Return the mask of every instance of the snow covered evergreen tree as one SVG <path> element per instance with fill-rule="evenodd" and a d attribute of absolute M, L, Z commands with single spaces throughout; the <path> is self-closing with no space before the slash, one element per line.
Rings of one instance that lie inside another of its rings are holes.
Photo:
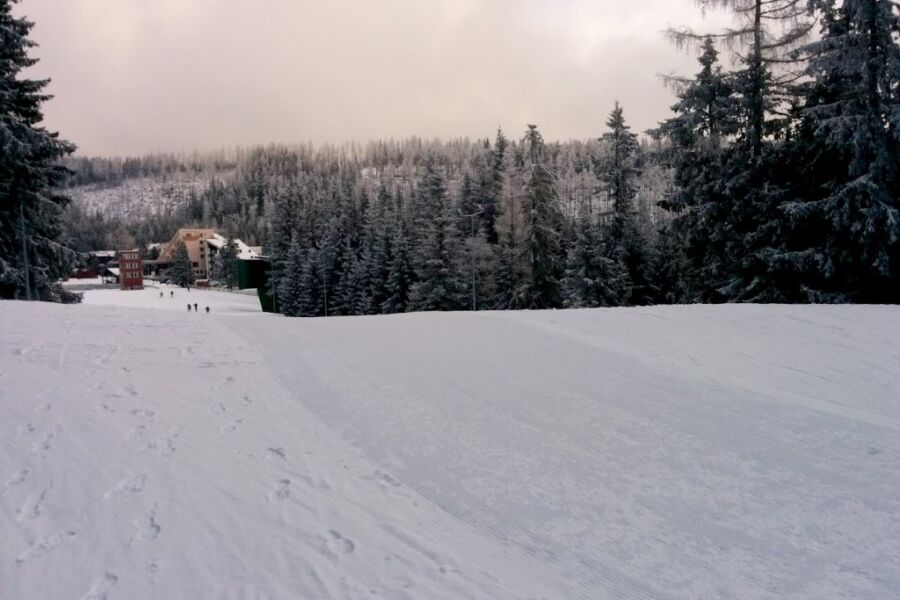
<path fill-rule="evenodd" d="M 301 300 L 303 293 L 303 272 L 305 263 L 303 250 L 296 236 L 290 244 L 282 267 L 279 271 L 280 277 L 277 281 L 278 310 L 286 316 L 294 317 L 301 315 Z"/>
<path fill-rule="evenodd" d="M 193 267 L 187 248 L 184 242 L 180 240 L 177 243 L 171 271 L 171 276 L 172 280 L 175 284 L 183 287 L 194 284 L 195 279 Z"/>
<path fill-rule="evenodd" d="M 733 48 L 738 59 L 738 68 L 732 80 L 741 125 L 735 132 L 734 140 L 724 151 L 716 184 L 728 202 L 727 213 L 715 223 L 723 235 L 721 256 L 727 257 L 712 274 L 717 281 L 707 286 L 707 293 L 728 301 L 786 301 L 790 299 L 773 261 L 784 232 L 785 218 L 779 207 L 786 199 L 787 189 L 774 173 L 783 165 L 784 138 L 789 135 L 790 119 L 785 117 L 791 95 L 790 85 L 796 78 L 804 56 L 795 52 L 812 30 L 815 21 L 809 9 L 810 2 L 798 0 L 700 0 L 701 5 L 707 8 L 724 8 L 732 13 L 738 25 L 712 36 Z M 669 31 L 677 43 L 702 42 L 710 36 L 683 29 Z"/>
<path fill-rule="evenodd" d="M 684 262 L 669 267 L 683 266 L 684 270 L 676 275 L 684 285 L 676 287 L 684 292 L 683 301 L 720 301 L 724 299 L 720 290 L 726 285 L 728 274 L 733 271 L 728 245 L 730 235 L 728 221 L 732 206 L 732 200 L 721 178 L 725 170 L 725 144 L 738 133 L 741 121 L 740 110 L 731 79 L 718 65 L 718 53 L 710 36 L 704 40 L 699 60 L 701 69 L 693 79 L 675 80 L 678 102 L 671 107 L 676 116 L 661 124 L 659 134 L 670 142 L 669 160 L 675 171 L 675 188 L 672 195 L 661 204 L 676 215 L 665 236 L 677 238 L 677 245 L 684 254 Z M 669 272 L 670 290 L 674 285 L 674 273 Z"/>
<path fill-rule="evenodd" d="M 74 151 L 75 147 L 39 125 L 43 118 L 41 104 L 52 97 L 43 92 L 50 80 L 34 80 L 21 77 L 21 72 L 38 61 L 28 56 L 35 43 L 28 39 L 33 24 L 26 19 L 12 16 L 13 0 L 0 0 L 0 298 L 33 298 L 49 301 L 71 300 L 71 294 L 64 294 L 57 282 L 69 275 L 75 255 L 67 246 L 63 234 L 63 213 L 70 200 L 56 190 L 66 177 L 67 170 L 57 163 L 60 159 Z"/>
<path fill-rule="evenodd" d="M 493 288 L 494 292 L 492 308 L 502 310 L 523 308 L 524 304 L 523 292 L 525 279 L 520 236 L 521 228 L 522 212 L 517 198 L 511 193 L 505 193 L 501 200 L 501 207 L 496 226 L 498 234 L 498 242 L 496 252 L 496 269 L 493 280 Z"/>
<path fill-rule="evenodd" d="M 580 308 L 604 306 L 617 306 L 625 303 L 630 295 L 631 287 L 627 272 L 622 264 L 603 255 L 603 244 L 598 225 L 594 221 L 592 215 L 584 211 L 576 224 L 574 241 L 569 249 L 563 286 L 564 305 L 569 308 Z"/>
<path fill-rule="evenodd" d="M 553 308 L 561 305 L 560 279 L 563 268 L 561 237 L 563 220 L 553 174 L 550 167 L 543 138 L 535 125 L 529 125 L 523 140 L 527 155 L 525 170 L 525 197 L 521 206 L 524 219 L 524 251 L 526 274 L 522 291 L 525 308 Z"/>
<path fill-rule="evenodd" d="M 415 277 L 410 248 L 410 241 L 403 218 L 397 216 L 391 239 L 391 247 L 392 251 L 387 276 L 386 292 L 387 296 L 381 306 L 382 312 L 387 313 L 405 312 L 410 306 L 411 291 Z"/>
<path fill-rule="evenodd" d="M 459 235 L 455 220 L 452 215 L 443 181 L 433 162 L 429 162 L 418 195 L 418 203 L 420 214 L 428 215 L 427 219 L 420 218 L 418 222 L 419 231 L 415 257 L 416 271 L 416 281 L 411 288 L 409 309 L 418 311 L 439 310 L 454 310 L 460 308 L 462 299 L 462 287 L 456 261 L 459 241 Z"/>
<path fill-rule="evenodd" d="M 319 251 L 314 248 L 305 250 L 301 259 L 300 279 L 299 314 L 306 317 L 314 317 L 326 315 L 325 309 L 327 294 L 323 280 L 323 276 L 321 271 L 323 263 L 319 256 Z"/>
<path fill-rule="evenodd" d="M 776 255 L 777 264 L 792 273 L 809 301 L 900 302 L 900 41 L 900 5 L 890 0 L 828 0 L 820 3 L 823 14 L 822 38 L 804 48 L 810 57 L 807 73 L 811 79 L 800 88 L 803 94 L 802 123 L 793 145 L 797 177 L 794 191 L 801 198 L 783 205 L 791 218 L 792 229 L 785 238 L 783 251 Z"/>
<path fill-rule="evenodd" d="M 649 243 L 641 228 L 632 202 L 636 193 L 636 180 L 639 174 L 640 147 L 637 138 L 625 121 L 622 107 L 616 102 L 607 122 L 608 131 L 601 136 L 600 140 L 604 145 L 604 152 L 597 161 L 596 167 L 601 189 L 612 202 L 613 213 L 605 222 L 602 233 L 605 258 L 614 262 L 627 273 L 628 291 L 624 296 L 625 304 L 652 304 L 654 296 L 651 279 L 651 263 Z M 616 277 L 616 281 L 622 283 L 624 279 Z"/>
<path fill-rule="evenodd" d="M 219 251 L 214 261 L 214 279 L 224 284 L 229 290 L 237 284 L 238 253 L 237 247 L 233 239 L 229 238 L 227 242 Z"/>

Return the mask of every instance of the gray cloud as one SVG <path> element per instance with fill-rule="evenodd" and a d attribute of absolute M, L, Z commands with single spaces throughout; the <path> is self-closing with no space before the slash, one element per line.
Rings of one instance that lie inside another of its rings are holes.
<path fill-rule="evenodd" d="M 548 140 L 598 136 L 614 100 L 620 100 L 633 127 L 640 132 L 666 115 L 673 97 L 656 76 L 661 72 L 695 72 L 694 58 L 671 47 L 660 32 L 669 24 L 704 25 L 693 0 L 255 0 L 23 0 L 16 10 L 35 21 L 36 56 L 41 59 L 31 75 L 51 77 L 54 99 L 45 106 L 46 124 L 78 144 L 82 154 L 140 153 L 274 142 L 330 142 L 416 135 L 424 137 L 488 137 L 498 125 L 517 135 L 528 121 L 539 123 Z"/>

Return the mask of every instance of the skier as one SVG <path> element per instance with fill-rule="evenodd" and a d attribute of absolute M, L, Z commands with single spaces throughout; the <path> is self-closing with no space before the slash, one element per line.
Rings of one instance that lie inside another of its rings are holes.
<path fill-rule="evenodd" d="M 210 310 L 209 306 L 206 306 L 205 309 L 206 313 L 209 314 Z"/>
<path fill-rule="evenodd" d="M 191 304 L 189 303 L 188 302 L 187 307 L 188 312 L 192 311 L 191 310 Z"/>
<path fill-rule="evenodd" d="M 194 303 L 193 305 L 195 313 L 196 312 L 198 311 L 197 304 L 198 303 Z"/>

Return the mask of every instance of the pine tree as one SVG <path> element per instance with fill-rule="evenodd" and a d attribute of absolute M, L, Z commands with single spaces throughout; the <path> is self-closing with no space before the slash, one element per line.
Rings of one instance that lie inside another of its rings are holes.
<path fill-rule="evenodd" d="M 174 283 L 182 287 L 188 286 L 194 283 L 195 278 L 193 268 L 186 245 L 180 239 L 177 243 L 171 271 L 171 277 Z"/>
<path fill-rule="evenodd" d="M 522 206 L 524 221 L 524 254 L 527 271 L 523 289 L 524 302 L 527 308 L 553 308 L 561 305 L 560 279 L 562 271 L 562 248 L 561 244 L 562 216 L 553 173 L 549 165 L 544 142 L 535 125 L 529 125 L 523 141 L 527 154 L 527 161 L 525 169 L 525 197 Z"/>
<path fill-rule="evenodd" d="M 614 262 L 627 273 L 627 278 L 630 288 L 625 296 L 625 303 L 641 305 L 652 303 L 654 294 L 650 279 L 651 261 L 648 251 L 649 244 L 642 230 L 633 206 L 633 200 L 636 193 L 636 181 L 639 174 L 640 147 L 636 136 L 626 124 L 621 106 L 616 102 L 607 122 L 608 131 L 599 138 L 604 147 L 604 152 L 596 163 L 597 176 L 601 183 L 601 189 L 612 202 L 613 212 L 603 227 L 603 242 L 606 258 Z"/>
<path fill-rule="evenodd" d="M 637 137 L 625 122 L 623 110 L 617 100 L 606 124 L 608 129 L 599 139 L 605 151 L 597 161 L 597 175 L 601 183 L 601 190 L 612 203 L 614 212 L 622 214 L 629 214 L 633 212 L 633 200 L 636 193 L 636 180 L 639 173 L 638 163 L 640 156 L 640 147 Z"/>
<path fill-rule="evenodd" d="M 734 81 L 745 122 L 739 136 L 750 157 L 755 160 L 762 156 L 765 138 L 775 124 L 773 110 L 781 103 L 782 95 L 787 93 L 786 87 L 795 79 L 801 60 L 795 52 L 813 30 L 815 21 L 809 7 L 816 2 L 806 0 L 697 0 L 704 10 L 725 9 L 734 15 L 738 25 L 717 34 L 701 34 L 685 28 L 669 30 L 669 35 L 678 46 L 694 43 L 705 43 L 709 39 L 716 39 L 735 49 L 740 65 Z"/>
<path fill-rule="evenodd" d="M 355 309 L 358 314 L 379 314 L 382 310 L 381 306 L 388 296 L 386 290 L 391 253 L 391 233 L 388 227 L 386 215 L 392 203 L 391 193 L 382 186 L 376 194 L 374 202 L 370 203 L 365 212 L 362 236 L 358 259 L 356 263 L 354 279 L 358 287 L 355 303 Z"/>
<path fill-rule="evenodd" d="M 357 251 L 353 244 L 351 236 L 346 236 L 343 241 L 338 261 L 340 267 L 337 273 L 338 278 L 334 294 L 332 314 L 348 315 L 359 314 L 358 307 L 363 285 L 366 283 L 361 276 L 364 272 L 360 267 L 360 259 L 357 255 Z"/>
<path fill-rule="evenodd" d="M 323 316 L 327 313 L 325 309 L 327 294 L 321 270 L 323 262 L 319 257 L 319 253 L 315 248 L 305 250 L 301 259 L 300 280 L 299 315 L 307 317 Z"/>
<path fill-rule="evenodd" d="M 426 165 L 426 171 L 418 198 L 419 210 L 426 209 L 427 219 L 419 218 L 419 228 L 415 259 L 416 271 L 416 281 L 410 290 L 410 310 L 424 311 L 435 310 L 455 310 L 461 307 L 462 288 L 457 265 L 456 255 L 458 251 L 459 237 L 456 221 L 451 215 L 451 208 L 447 200 L 443 180 L 434 168 L 433 162 Z"/>
<path fill-rule="evenodd" d="M 722 40 L 734 49 L 738 59 L 738 68 L 732 80 L 741 124 L 734 137 L 734 142 L 724 150 L 716 184 L 721 195 L 728 199 L 728 207 L 713 226 L 723 248 L 718 254 L 727 258 L 712 272 L 716 280 L 707 284 L 708 293 L 724 300 L 773 302 L 790 300 L 772 260 L 784 234 L 785 218 L 779 207 L 786 199 L 788 190 L 776 174 L 783 165 L 784 138 L 790 134 L 791 119 L 783 116 L 788 110 L 791 98 L 790 85 L 797 77 L 805 56 L 797 51 L 814 27 L 815 20 L 808 9 L 811 3 L 798 0 L 700 0 L 704 8 L 723 8 L 733 13 L 738 25 L 712 37 Z M 705 40 L 707 36 L 684 30 L 670 32 L 677 43 Z"/>
<path fill-rule="evenodd" d="M 225 284 L 229 290 L 237 284 L 237 280 L 238 256 L 237 247 L 233 239 L 229 238 L 219 251 L 214 261 L 215 280 Z"/>
<path fill-rule="evenodd" d="M 405 312 L 409 307 L 412 286 L 414 281 L 414 270 L 411 257 L 409 237 L 402 219 L 398 215 L 391 240 L 392 254 L 387 275 L 387 283 L 386 288 L 387 296 L 381 306 L 382 312 L 387 313 Z"/>
<path fill-rule="evenodd" d="M 525 279 L 520 236 L 522 212 L 515 196 L 511 193 L 507 193 L 502 197 L 500 214 L 497 223 L 498 241 L 496 254 L 497 264 L 492 287 L 494 291 L 492 305 L 494 309 L 504 310 L 521 308 L 525 306 L 523 292 Z"/>
<path fill-rule="evenodd" d="M 38 125 L 43 119 L 41 104 L 52 97 L 43 92 L 50 81 L 19 78 L 20 72 L 38 62 L 27 55 L 35 44 L 27 38 L 34 23 L 12 16 L 13 0 L 0 0 L 0 156 L 0 298 L 35 298 L 48 301 L 72 300 L 71 295 L 63 293 L 57 282 L 68 275 L 74 262 L 75 254 L 67 247 L 63 232 L 63 215 L 70 200 L 56 191 L 67 176 L 66 168 L 58 165 L 59 159 L 73 152 L 76 147 Z"/>
<path fill-rule="evenodd" d="M 677 239 L 665 243 L 677 243 L 684 255 L 684 260 L 668 266 L 685 268 L 676 276 L 682 281 L 683 301 L 719 301 L 723 299 L 720 289 L 726 285 L 727 277 L 734 269 L 727 244 L 730 237 L 728 221 L 732 206 L 732 199 L 722 179 L 726 163 L 725 144 L 739 132 L 741 120 L 740 111 L 731 78 L 718 66 L 718 53 L 711 37 L 706 37 L 699 60 L 701 69 L 692 80 L 676 79 L 678 102 L 672 106 L 675 116 L 660 125 L 658 134 L 667 138 L 671 144 L 669 161 L 674 169 L 676 185 L 672 195 L 662 202 L 663 207 L 676 215 L 666 234 Z M 668 273 L 670 279 L 675 275 Z"/>
<path fill-rule="evenodd" d="M 566 273 L 563 283 L 564 306 L 571 308 L 577 308 L 621 305 L 628 301 L 631 290 L 631 283 L 624 265 L 603 255 L 603 248 L 599 228 L 590 214 L 582 214 L 576 226 L 575 237 L 568 253 Z"/>
<path fill-rule="evenodd" d="M 497 222 L 500 212 L 500 204 L 503 187 L 506 165 L 505 166 L 507 148 L 509 144 L 501 129 L 498 128 L 493 148 L 488 145 L 485 150 L 484 156 L 478 161 L 476 183 L 477 208 L 480 213 L 481 227 L 489 244 L 496 245 L 499 239 L 497 228 Z M 469 214 L 476 211 L 463 210 Z"/>
<path fill-rule="evenodd" d="M 277 283 L 278 307 L 281 313 L 290 317 L 300 316 L 301 312 L 301 301 L 303 294 L 303 285 L 304 253 L 296 236 L 293 237 L 286 255 L 283 267 L 279 270 L 280 278 Z"/>
<path fill-rule="evenodd" d="M 900 6 L 890 0 L 848 0 L 823 2 L 823 29 L 821 38 L 804 49 L 810 57 L 807 73 L 810 80 L 800 87 L 803 95 L 802 123 L 793 145 L 793 166 L 797 172 L 795 194 L 801 199 L 788 202 L 783 206 L 792 219 L 790 235 L 774 258 L 777 265 L 790 272 L 804 294 L 803 299 L 817 301 L 900 302 L 900 115 L 900 44 L 896 41 L 900 26 Z"/>

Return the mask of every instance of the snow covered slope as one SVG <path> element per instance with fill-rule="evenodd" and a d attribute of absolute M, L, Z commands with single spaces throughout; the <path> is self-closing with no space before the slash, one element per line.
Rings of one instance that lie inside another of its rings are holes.
<path fill-rule="evenodd" d="M 894 307 L 703 306 L 545 312 L 421 314 L 295 321 L 259 313 L 255 297 L 193 289 L 190 300 L 213 307 L 210 315 L 186 313 L 186 291 L 161 300 L 156 290 L 129 292 L 90 291 L 83 306 L 2 303 L 0 319 L 0 598 L 188 598 L 580 598 L 653 599 L 896 598 L 900 581 L 900 310 Z"/>
<path fill-rule="evenodd" d="M 208 189 L 213 178 L 228 182 L 233 176 L 233 172 L 225 171 L 205 173 L 190 172 L 174 173 L 164 176 L 153 176 L 124 179 L 114 184 L 95 184 L 72 187 L 65 191 L 72 199 L 74 204 L 87 213 L 100 213 L 109 218 L 131 219 L 135 220 L 144 219 L 152 215 L 159 215 L 171 213 L 183 207 L 191 199 L 199 196 Z"/>

